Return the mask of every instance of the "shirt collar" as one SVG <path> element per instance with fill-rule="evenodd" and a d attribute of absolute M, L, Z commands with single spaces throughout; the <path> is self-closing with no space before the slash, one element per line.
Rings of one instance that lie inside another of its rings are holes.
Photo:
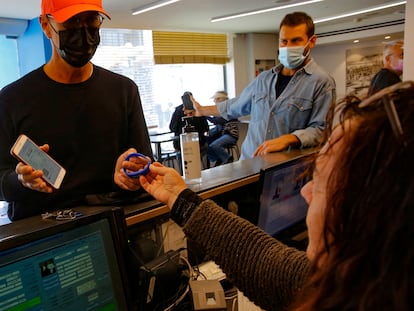
<path fill-rule="evenodd" d="M 309 62 L 303 67 L 302 68 L 298 70 L 298 72 L 302 70 L 311 75 L 315 70 L 318 67 L 313 59 L 314 58 L 310 58 Z M 283 69 L 283 65 L 279 63 L 279 64 L 272 68 L 274 74 L 279 74 L 282 69 Z"/>

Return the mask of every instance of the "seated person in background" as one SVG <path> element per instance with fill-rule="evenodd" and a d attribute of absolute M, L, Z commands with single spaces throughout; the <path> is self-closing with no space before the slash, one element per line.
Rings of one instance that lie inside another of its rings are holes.
<path fill-rule="evenodd" d="M 193 116 L 194 110 L 189 110 L 185 109 L 183 104 L 176 107 L 171 119 L 169 126 L 170 130 L 175 133 L 176 136 L 179 136 L 182 132 L 182 128 L 187 124 L 182 118 L 186 116 L 193 117 L 188 119 L 189 123 L 194 126 L 198 133 L 199 139 L 200 149 L 200 153 L 201 157 L 207 154 L 207 141 L 206 134 L 208 131 L 208 125 L 206 117 L 199 117 Z M 174 142 L 174 148 L 179 151 L 180 149 L 180 140 Z"/>
<path fill-rule="evenodd" d="M 210 128 L 208 138 L 207 136 L 208 148 L 207 154 L 210 162 L 215 162 L 215 166 L 222 164 L 229 163 L 234 160 L 230 154 L 228 153 L 226 148 L 227 146 L 236 144 L 239 136 L 238 123 L 239 122 L 236 118 L 229 121 L 221 117 L 215 117 L 210 117 L 206 118 L 216 126 Z M 212 96 L 214 103 L 221 102 L 228 99 L 227 91 L 218 91 Z"/>
<path fill-rule="evenodd" d="M 207 120 L 211 122 L 214 126 L 209 128 L 209 130 L 207 140 L 208 144 L 209 144 L 219 137 L 221 136 L 221 131 L 222 133 L 223 126 L 227 121 L 227 120 L 219 116 L 206 116 Z M 228 95 L 226 91 L 218 91 L 210 98 L 212 98 L 214 103 L 216 104 L 220 102 L 224 101 L 228 99 Z"/>
<path fill-rule="evenodd" d="M 413 267 L 414 249 L 410 247 L 414 233 L 414 184 L 412 155 L 414 151 L 414 140 L 411 135 L 414 131 L 414 81 L 388 87 L 361 103 L 358 99 L 346 98 L 338 119 L 340 124 L 333 124 L 334 112 L 329 112 L 325 134 L 325 144 L 316 158 L 313 179 L 302 188 L 301 192 L 309 206 L 306 222 L 308 227 L 309 243 L 306 253 L 284 245 L 251 223 L 225 210 L 210 200 L 204 200 L 195 193 L 188 189 L 181 176 L 174 170 L 154 162 L 147 176 L 140 176 L 142 187 L 171 209 L 171 218 L 182 227 L 187 237 L 197 243 L 221 267 L 227 278 L 251 300 L 265 310 L 325 311 L 332 310 L 394 310 L 405 311 L 414 310 L 414 271 Z M 385 105 L 394 105 L 399 115 L 387 115 Z"/>
<path fill-rule="evenodd" d="M 239 131 L 238 126 L 239 120 L 235 119 L 228 121 L 220 117 L 216 117 L 225 121 L 221 124 L 216 125 L 221 129 L 220 132 L 215 135 L 215 139 L 210 139 L 210 136 L 208 137 L 209 141 L 207 154 L 210 162 L 215 162 L 215 166 L 228 163 L 235 161 L 234 160 L 232 155 L 228 153 L 226 147 L 236 144 L 239 136 Z"/>
<path fill-rule="evenodd" d="M 385 45 L 383 51 L 383 60 L 384 66 L 379 72 L 375 74 L 371 81 L 370 86 L 368 92 L 368 96 L 370 96 L 382 89 L 402 81 L 400 78 L 403 72 L 403 47 L 404 43 L 403 40 L 398 40 L 396 41 L 390 42 Z"/>

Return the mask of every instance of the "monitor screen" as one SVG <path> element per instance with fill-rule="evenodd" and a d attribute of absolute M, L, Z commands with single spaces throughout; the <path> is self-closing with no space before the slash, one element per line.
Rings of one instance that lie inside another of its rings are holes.
<path fill-rule="evenodd" d="M 7 248 L 2 247 L 0 253 L 0 310 L 57 310 L 62 311 L 71 310 L 75 311 L 84 310 L 128 310 L 116 252 L 111 232 L 111 228 L 108 217 L 87 222 L 84 221 L 70 228 L 63 226 L 44 229 L 40 238 L 36 238 L 36 231 L 30 235 L 34 238 L 25 237 L 23 243 Z M 47 230 L 54 231 L 51 235 L 44 234 Z M 7 244 L 12 245 L 13 237 L 10 237 Z"/>
<path fill-rule="evenodd" d="M 273 236 L 285 229 L 286 229 L 305 219 L 307 211 L 307 204 L 299 192 L 307 181 L 303 173 L 307 164 L 303 157 L 278 165 L 260 170 L 260 180 L 262 187 L 260 198 L 260 206 L 259 211 L 258 226 L 269 234 Z"/>

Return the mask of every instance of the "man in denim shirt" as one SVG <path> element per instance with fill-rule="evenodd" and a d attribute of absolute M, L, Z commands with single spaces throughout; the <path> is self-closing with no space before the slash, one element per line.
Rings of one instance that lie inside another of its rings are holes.
<path fill-rule="evenodd" d="M 220 115 L 227 120 L 249 115 L 251 116 L 248 131 L 242 146 L 242 159 L 284 150 L 290 147 L 310 147 L 318 144 L 325 125 L 325 116 L 331 105 L 335 100 L 335 80 L 310 58 L 310 50 L 316 45 L 316 37 L 314 33 L 314 24 L 312 18 L 303 12 L 295 12 L 285 16 L 280 25 L 279 40 L 279 58 L 280 64 L 270 70 L 263 72 L 243 90 L 239 97 L 222 102 L 214 106 L 202 106 L 192 98 L 197 111 L 196 115 Z"/>

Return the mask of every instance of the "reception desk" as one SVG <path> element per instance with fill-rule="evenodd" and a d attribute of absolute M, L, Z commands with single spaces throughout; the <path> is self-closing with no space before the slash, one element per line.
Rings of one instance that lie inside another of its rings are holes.
<path fill-rule="evenodd" d="M 0 226 L 0 251 L 16 242 L 23 243 L 27 236 L 35 235 L 46 236 L 42 232 L 56 232 L 63 226 L 73 226 L 84 223 L 89 216 L 105 214 L 110 210 L 114 211 L 113 226 L 112 230 L 113 238 L 121 244 L 119 251 L 120 268 L 124 276 L 126 289 L 131 287 L 131 291 L 126 291 L 128 296 L 135 297 L 137 292 L 134 281 L 137 275 L 127 269 L 134 269 L 135 265 L 129 265 L 131 259 L 136 260 L 136 255 L 132 257 L 130 249 L 134 249 L 141 259 L 147 255 L 152 254 L 152 250 L 157 250 L 157 254 L 165 253 L 171 250 L 183 249 L 188 250 L 188 262 L 192 264 L 202 262 L 204 258 L 204 253 L 198 249 L 193 241 L 186 240 L 184 245 L 177 245 L 183 240 L 184 234 L 175 228 L 171 228 L 171 224 L 177 227 L 169 218 L 169 208 L 148 195 L 143 194 L 142 199 L 133 204 L 126 205 L 98 206 L 79 206 L 73 209 L 88 217 L 80 217 L 74 221 L 70 220 L 59 221 L 54 219 L 43 219 L 40 215 L 31 217 Z M 263 168 L 282 166 L 292 160 L 304 157 L 317 152 L 317 149 L 301 149 L 265 155 L 251 159 L 239 161 L 202 171 L 202 177 L 200 183 L 188 186 L 205 199 L 212 199 L 224 208 L 228 208 L 228 202 L 233 202 L 238 205 L 238 215 L 254 222 L 258 212 L 260 189 L 260 173 Z M 131 279 L 127 277 L 132 275 Z"/>
<path fill-rule="evenodd" d="M 217 167 L 203 170 L 201 180 L 199 184 L 194 184 L 188 185 L 190 189 L 196 192 L 204 199 L 212 198 L 213 199 L 221 195 L 228 193 L 237 189 L 258 183 L 261 169 L 267 167 L 280 165 L 288 161 L 308 155 L 316 152 L 317 148 L 309 148 L 305 149 L 293 149 L 288 151 L 269 154 L 245 160 L 238 161 Z M 124 209 L 127 225 L 130 226 L 161 216 L 168 216 L 169 211 L 168 207 L 156 201 L 151 201 L 125 206 Z"/>
<path fill-rule="evenodd" d="M 189 188 L 196 192 L 204 199 L 210 198 L 215 199 L 227 194 L 230 198 L 232 192 L 241 189 L 252 187 L 258 183 L 261 169 L 270 166 L 275 166 L 280 165 L 290 160 L 308 155 L 317 151 L 314 147 L 306 149 L 295 149 L 283 152 L 274 153 L 245 160 L 238 161 L 217 167 L 203 170 L 201 180 L 199 184 L 189 185 Z M 143 223 L 158 218 L 168 219 L 169 211 L 168 207 L 150 197 L 146 196 L 142 201 L 137 203 L 123 206 L 124 213 L 126 221 L 128 227 Z M 73 209 L 87 212 L 91 207 L 85 206 L 81 206 Z M 28 223 L 24 219 L 12 223 Z M 37 223 L 41 216 L 30 217 L 36 219 L 35 223 Z M 9 220 L 2 222 L 8 228 Z M 219 205 L 222 202 L 218 201 Z"/>

